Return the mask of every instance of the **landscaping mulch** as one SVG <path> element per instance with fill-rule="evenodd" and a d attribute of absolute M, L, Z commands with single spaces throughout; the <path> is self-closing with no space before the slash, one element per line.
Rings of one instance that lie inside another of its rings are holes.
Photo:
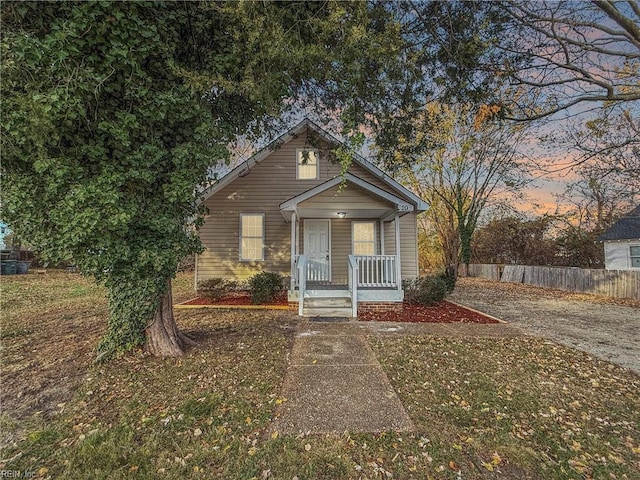
<path fill-rule="evenodd" d="M 215 301 L 210 299 L 199 297 L 193 299 L 182 303 L 181 305 L 207 305 L 230 306 L 246 306 L 253 305 L 250 293 L 248 292 L 234 292 L 236 293 L 231 293 L 224 296 L 219 300 Z M 272 301 L 268 303 L 268 305 L 279 306 L 287 306 L 288 304 L 287 292 L 283 291 Z"/>
<path fill-rule="evenodd" d="M 500 323 L 496 320 L 480 313 L 446 301 L 443 301 L 433 306 L 427 306 L 410 304 L 405 302 L 401 311 L 371 311 L 363 312 L 358 315 L 358 319 L 364 321 L 408 322 L 411 323 L 470 323 L 491 324 Z"/>
<path fill-rule="evenodd" d="M 447 301 L 443 301 L 433 306 L 416 305 L 405 302 L 401 311 L 369 311 L 359 313 L 358 320 L 367 321 L 402 322 L 415 323 L 461 323 L 492 324 L 499 323 L 497 320 L 477 312 Z M 180 305 L 210 305 L 236 307 L 249 306 L 253 305 L 249 292 L 237 292 L 226 295 L 218 301 L 200 297 L 184 302 Z M 287 292 L 282 292 L 274 301 L 270 302 L 267 306 L 288 306 Z"/>

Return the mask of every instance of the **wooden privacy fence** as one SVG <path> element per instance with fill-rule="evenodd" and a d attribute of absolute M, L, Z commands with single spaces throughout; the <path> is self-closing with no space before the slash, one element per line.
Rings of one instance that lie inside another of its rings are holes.
<path fill-rule="evenodd" d="M 484 264 L 470 264 L 467 272 L 469 276 L 487 278 L 504 282 L 520 283 L 575 292 L 589 293 L 621 298 L 628 298 L 640 300 L 640 271 L 617 270 L 587 269 L 572 267 L 560 267 L 509 265 L 502 267 L 498 265 Z"/>

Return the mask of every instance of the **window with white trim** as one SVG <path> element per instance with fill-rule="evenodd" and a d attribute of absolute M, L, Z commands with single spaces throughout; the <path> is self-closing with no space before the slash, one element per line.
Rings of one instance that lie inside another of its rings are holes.
<path fill-rule="evenodd" d="M 630 264 L 632 268 L 640 268 L 640 246 L 630 246 Z"/>
<path fill-rule="evenodd" d="M 296 179 L 315 179 L 319 178 L 318 152 L 317 150 L 301 149 L 297 149 L 296 153 L 297 155 L 297 168 Z"/>
<path fill-rule="evenodd" d="M 363 222 L 357 221 L 359 222 L 352 222 L 352 233 L 353 255 L 376 255 L 375 222 L 371 221 Z"/>
<path fill-rule="evenodd" d="M 260 261 L 264 260 L 264 236 L 265 232 L 264 223 L 264 214 L 240 214 L 240 240 L 239 253 L 240 261 Z"/>

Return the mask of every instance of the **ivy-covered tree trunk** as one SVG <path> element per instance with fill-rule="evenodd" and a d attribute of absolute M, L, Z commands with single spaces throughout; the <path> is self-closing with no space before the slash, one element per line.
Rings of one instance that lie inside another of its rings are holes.
<path fill-rule="evenodd" d="M 167 356 L 174 357 L 183 355 L 186 347 L 195 345 L 194 341 L 178 330 L 174 317 L 171 284 L 171 280 L 167 280 L 167 290 L 159 302 L 151 322 L 145 329 L 146 337 L 146 348 L 149 353 L 158 356 Z"/>
<path fill-rule="evenodd" d="M 468 272 L 468 269 L 471 258 L 472 251 L 471 248 L 471 242 L 473 234 L 473 229 L 467 225 L 462 222 L 459 225 L 460 249 L 460 255 L 462 263 L 466 266 L 466 272 Z"/>

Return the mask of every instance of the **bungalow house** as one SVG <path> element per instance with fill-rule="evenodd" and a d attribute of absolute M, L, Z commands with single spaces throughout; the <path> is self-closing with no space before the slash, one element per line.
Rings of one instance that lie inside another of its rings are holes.
<path fill-rule="evenodd" d="M 604 243 L 605 267 L 608 270 L 640 270 L 640 204 L 636 208 L 620 219 L 601 235 L 598 240 Z"/>
<path fill-rule="evenodd" d="M 287 277 L 289 302 L 297 304 L 299 314 L 307 316 L 357 316 L 358 308 L 401 308 L 403 299 L 402 280 L 418 276 L 417 224 L 416 215 L 427 208 L 426 203 L 371 163 L 357 156 L 344 176 L 332 150 L 341 143 L 309 120 L 305 119 L 223 177 L 206 192 L 203 202 L 210 212 L 200 230 L 200 236 L 205 249 L 196 259 L 195 282 L 214 277 L 229 277 L 242 280 L 262 271 L 277 272 Z"/>

